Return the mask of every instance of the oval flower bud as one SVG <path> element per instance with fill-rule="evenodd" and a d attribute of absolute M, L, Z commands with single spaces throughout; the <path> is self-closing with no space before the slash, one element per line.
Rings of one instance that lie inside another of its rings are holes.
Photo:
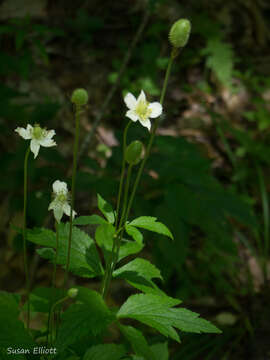
<path fill-rule="evenodd" d="M 76 288 L 70 288 L 68 291 L 67 295 L 69 296 L 67 297 L 74 298 L 76 297 L 78 293 L 78 289 Z"/>
<path fill-rule="evenodd" d="M 141 159 L 142 152 L 143 148 L 143 145 L 141 141 L 136 140 L 129 144 L 129 145 L 126 150 L 125 155 L 125 159 L 130 165 L 134 165 L 138 164 Z"/>
<path fill-rule="evenodd" d="M 185 19 L 180 19 L 173 24 L 169 33 L 169 39 L 174 48 L 179 48 L 183 47 L 187 44 L 189 37 L 191 29 L 191 24 L 189 20 Z"/>
<path fill-rule="evenodd" d="M 80 106 L 85 105 L 88 101 L 88 94 L 86 90 L 81 88 L 77 89 L 75 89 L 72 94 L 71 98 L 71 102 L 75 103 L 75 104 Z"/>

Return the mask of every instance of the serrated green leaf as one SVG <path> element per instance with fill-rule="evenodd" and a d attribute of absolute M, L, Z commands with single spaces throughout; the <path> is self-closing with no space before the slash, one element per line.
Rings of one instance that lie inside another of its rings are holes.
<path fill-rule="evenodd" d="M 173 236 L 168 228 L 163 224 L 159 222 L 157 222 L 155 217 L 143 216 L 142 216 L 135 219 L 127 225 L 131 225 L 137 227 L 143 228 L 150 231 L 165 235 L 173 239 Z"/>
<path fill-rule="evenodd" d="M 124 336 L 128 341 L 131 345 L 133 350 L 137 355 L 141 355 L 142 356 L 147 360 L 153 360 L 154 356 L 154 355 L 147 342 L 143 334 L 138 330 L 131 326 L 127 326 L 119 325 L 120 330 Z"/>
<path fill-rule="evenodd" d="M 34 344 L 33 340 L 25 328 L 23 323 L 19 319 L 19 299 L 17 295 L 1 291 L 0 290 L 0 348 L 15 347 L 25 347 L 30 349 Z"/>
<path fill-rule="evenodd" d="M 101 212 L 102 212 L 105 217 L 109 222 L 109 223 L 113 224 L 115 220 L 114 212 L 112 206 L 98 194 L 97 196 L 98 198 L 98 207 Z"/>
<path fill-rule="evenodd" d="M 103 270 L 98 253 L 93 240 L 90 236 L 81 230 L 74 226 L 72 232 L 71 253 L 70 260 L 70 271 L 76 275 L 89 278 L 103 274 Z M 56 237 L 54 232 L 48 229 L 38 228 L 39 229 L 27 230 L 27 239 L 32 242 L 51 248 L 56 248 Z M 59 233 L 59 243 L 57 259 L 57 264 L 65 266 L 67 259 L 69 231 L 69 223 L 64 224 L 62 223 L 58 225 Z M 46 249 L 38 250 L 40 256 L 50 260 L 54 260 L 54 253 Z"/>
<path fill-rule="evenodd" d="M 72 305 L 66 310 L 63 316 L 63 321 L 59 329 L 59 332 L 56 344 L 58 351 L 61 351 L 81 338 L 91 334 L 95 335 L 99 334 L 106 329 L 106 328 L 116 317 L 110 312 L 100 294 L 92 290 L 81 287 L 77 287 L 79 291 L 76 299 L 81 302 Z"/>
<path fill-rule="evenodd" d="M 94 214 L 95 215 L 87 216 L 82 216 L 78 217 L 73 220 L 73 225 L 98 225 L 107 224 L 107 221 L 98 215 Z"/>
<path fill-rule="evenodd" d="M 154 278 L 158 278 L 162 279 L 160 272 L 155 266 L 148 261 L 141 258 L 137 258 L 120 268 L 114 271 L 113 276 L 124 279 L 131 285 L 147 293 L 153 293 L 162 295 L 162 291 L 158 289 L 156 285 L 152 280 Z"/>
<path fill-rule="evenodd" d="M 190 311 L 182 308 L 173 308 L 171 307 L 179 304 L 180 300 L 173 299 L 150 294 L 139 294 L 130 296 L 117 313 L 118 318 L 132 318 L 137 320 L 154 328 L 164 335 L 168 336 L 177 341 L 180 341 L 179 337 L 174 328 L 175 327 L 180 330 L 188 332 L 192 332 L 199 333 L 203 332 L 220 333 L 221 331 L 204 319 L 198 318 L 199 314 Z"/>
<path fill-rule="evenodd" d="M 141 244 L 143 241 L 143 236 L 141 232 L 135 227 L 128 224 L 125 224 L 125 229 L 128 235 L 130 235 L 136 242 Z"/>
<path fill-rule="evenodd" d="M 135 254 L 139 252 L 143 249 L 144 245 L 143 243 L 140 243 L 132 241 L 126 239 L 122 239 L 122 241 L 119 253 L 119 261 L 124 258 L 130 255 Z"/>
<path fill-rule="evenodd" d="M 205 55 L 208 55 L 207 59 L 206 64 L 216 75 L 219 80 L 224 84 L 228 86 L 231 85 L 232 74 L 233 66 L 233 56 L 234 56 L 232 48 L 230 44 L 223 42 L 220 38 L 216 37 L 208 39 L 206 48 L 201 53 Z"/>
<path fill-rule="evenodd" d="M 96 345 L 90 348 L 86 353 L 83 358 L 83 360 L 119 360 L 126 354 L 126 350 L 125 349 L 122 345 L 110 344 L 99 344 L 101 345 Z"/>
<path fill-rule="evenodd" d="M 96 242 L 98 246 L 102 248 L 105 259 L 106 262 L 110 261 L 111 258 L 111 254 L 113 246 L 113 240 L 115 232 L 115 227 L 111 224 L 107 223 L 102 225 L 101 225 L 96 229 L 95 236 Z"/>

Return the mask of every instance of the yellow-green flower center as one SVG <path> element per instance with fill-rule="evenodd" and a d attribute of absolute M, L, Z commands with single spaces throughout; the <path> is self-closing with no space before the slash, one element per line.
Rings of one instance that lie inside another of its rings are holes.
<path fill-rule="evenodd" d="M 45 130 L 41 129 L 38 125 L 35 125 L 33 129 L 33 137 L 37 140 L 41 139 L 43 137 L 44 131 Z"/>
<path fill-rule="evenodd" d="M 135 110 L 137 114 L 140 118 L 144 120 L 148 119 L 152 111 L 148 106 L 150 104 L 146 101 L 140 100 L 137 105 Z"/>
<path fill-rule="evenodd" d="M 57 199 L 58 201 L 63 203 L 67 201 L 67 195 L 63 193 L 61 193 L 57 195 Z"/>

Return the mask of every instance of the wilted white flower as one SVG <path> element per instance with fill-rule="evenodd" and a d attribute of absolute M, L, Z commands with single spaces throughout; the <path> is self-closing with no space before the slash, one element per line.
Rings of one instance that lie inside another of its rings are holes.
<path fill-rule="evenodd" d="M 145 128 L 146 126 L 150 132 L 151 127 L 151 123 L 149 118 L 155 118 L 160 116 L 162 112 L 162 106 L 159 102 L 155 102 L 151 103 L 147 102 L 144 91 L 142 90 L 137 100 L 130 92 L 125 96 L 124 100 L 126 104 L 129 109 L 126 113 L 126 116 L 136 123 L 137 119 Z"/>
<path fill-rule="evenodd" d="M 34 127 L 29 124 L 28 124 L 26 128 L 17 127 L 15 130 L 20 136 L 27 140 L 31 139 L 30 148 L 34 155 L 34 158 L 36 158 L 38 154 L 40 147 L 41 146 L 48 147 L 55 146 L 56 144 L 54 140 L 52 140 L 53 136 L 55 135 L 55 131 L 54 130 L 50 130 L 42 129 L 37 123 Z"/>
<path fill-rule="evenodd" d="M 57 180 L 52 184 L 53 190 L 53 200 L 50 204 L 48 210 L 53 210 L 55 219 L 59 223 L 64 213 L 68 216 L 70 216 L 71 210 L 71 208 L 69 204 L 69 195 L 67 187 L 67 183 Z M 73 219 L 76 214 L 76 213 L 73 209 L 72 211 L 72 215 Z"/>

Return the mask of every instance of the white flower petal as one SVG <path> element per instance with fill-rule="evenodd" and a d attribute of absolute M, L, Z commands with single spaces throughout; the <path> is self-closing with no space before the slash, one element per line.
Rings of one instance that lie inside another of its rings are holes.
<path fill-rule="evenodd" d="M 16 128 L 15 131 L 16 132 L 23 138 L 27 140 L 31 139 L 31 133 L 28 129 L 29 124 L 26 129 L 19 127 Z"/>
<path fill-rule="evenodd" d="M 54 146 L 56 145 L 55 141 L 51 139 L 46 137 L 46 138 L 39 140 L 40 145 L 45 147 L 49 147 Z"/>
<path fill-rule="evenodd" d="M 149 119 L 145 119 L 145 120 L 139 118 L 139 120 L 142 126 L 146 127 L 150 132 L 151 126 L 151 121 Z"/>
<path fill-rule="evenodd" d="M 152 102 L 154 103 L 150 103 L 148 107 L 151 111 L 150 117 L 153 118 L 159 117 L 161 115 L 162 111 L 162 105 L 158 102 Z"/>
<path fill-rule="evenodd" d="M 144 92 L 142 89 L 141 92 L 137 100 L 137 102 L 141 102 L 139 101 L 145 102 L 146 101 L 146 97 Z"/>
<path fill-rule="evenodd" d="M 125 96 L 124 101 L 125 103 L 128 108 L 132 110 L 136 107 L 137 102 L 135 97 L 130 93 L 129 93 Z"/>
<path fill-rule="evenodd" d="M 129 110 L 126 112 L 126 116 L 131 119 L 131 120 L 135 122 L 136 121 L 138 120 L 138 116 L 135 114 L 133 110 Z"/>
<path fill-rule="evenodd" d="M 47 131 L 47 133 L 46 138 L 51 139 L 55 134 L 55 130 L 51 130 Z"/>
<path fill-rule="evenodd" d="M 62 207 L 58 205 L 59 206 L 55 206 L 53 210 L 54 214 L 54 216 L 57 222 L 60 223 L 61 219 L 63 215 L 63 209 Z"/>
<path fill-rule="evenodd" d="M 38 154 L 40 147 L 40 146 L 39 142 L 34 139 L 32 139 L 30 144 L 30 148 L 34 155 L 34 158 L 36 158 Z"/>
<path fill-rule="evenodd" d="M 68 203 L 64 203 L 63 205 L 63 209 L 64 213 L 68 216 L 70 216 L 71 210 L 71 208 L 69 204 Z M 72 211 L 72 218 L 75 218 L 73 217 L 77 214 L 73 209 Z"/>
<path fill-rule="evenodd" d="M 68 192 L 67 185 L 65 182 L 62 182 L 58 180 L 57 180 L 53 183 L 52 188 L 53 186 L 53 192 L 57 194 L 59 193 L 63 193 L 66 194 Z"/>
<path fill-rule="evenodd" d="M 56 205 L 56 202 L 53 200 L 49 205 L 48 209 L 49 211 L 54 209 Z"/>

